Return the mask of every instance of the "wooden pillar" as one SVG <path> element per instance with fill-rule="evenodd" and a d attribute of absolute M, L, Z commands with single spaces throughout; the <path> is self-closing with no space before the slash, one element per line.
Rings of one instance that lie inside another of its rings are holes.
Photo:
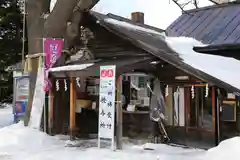
<path fill-rule="evenodd" d="M 54 115 L 54 93 L 53 91 L 54 87 L 50 87 L 52 88 L 49 90 L 49 100 L 48 98 L 49 102 L 49 134 L 52 135 L 53 135 L 53 127 L 54 119 L 53 121 L 54 117 L 53 119 Z M 53 85 L 53 82 L 52 83 Z"/>
<path fill-rule="evenodd" d="M 212 98 L 212 127 L 213 133 L 215 133 L 216 127 L 216 122 L 215 117 L 216 113 L 215 115 L 216 107 L 216 99 L 215 92 L 215 88 L 216 87 L 212 86 L 212 92 L 211 90 L 212 94 L 211 96 Z"/>
<path fill-rule="evenodd" d="M 185 130 L 187 134 L 188 132 L 188 128 L 189 122 L 188 118 L 189 120 L 188 113 L 188 87 L 184 87 L 184 105 L 185 119 Z"/>
<path fill-rule="evenodd" d="M 212 90 L 212 115 L 213 129 L 215 136 L 215 145 L 218 145 L 219 144 L 221 140 L 220 135 L 221 137 L 220 132 L 220 104 L 219 99 L 220 93 L 217 91 L 219 90 L 216 86 L 214 87 L 213 85 Z"/>
<path fill-rule="evenodd" d="M 71 77 L 70 80 L 70 140 L 75 140 L 76 123 L 76 111 L 75 113 L 76 105 L 76 85 L 75 81 L 73 77 Z"/>
<path fill-rule="evenodd" d="M 116 118 L 117 116 L 116 133 L 116 148 L 118 149 L 122 149 L 122 131 L 123 133 L 122 128 L 122 109 L 121 94 L 121 80 L 122 80 L 121 76 L 119 76 L 117 82 L 117 101 L 116 99 L 117 103 L 116 110 L 117 115 Z"/>
<path fill-rule="evenodd" d="M 191 114 L 190 116 L 191 112 L 190 114 L 191 104 L 191 94 L 190 87 L 187 87 L 187 134 L 189 132 L 190 122 L 191 118 L 190 120 L 191 116 L 190 118 Z"/>

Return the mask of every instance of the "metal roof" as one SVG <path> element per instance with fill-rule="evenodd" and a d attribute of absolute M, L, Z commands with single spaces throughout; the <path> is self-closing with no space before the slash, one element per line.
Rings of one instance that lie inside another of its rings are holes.
<path fill-rule="evenodd" d="M 192 37 L 204 43 L 211 44 L 229 44 L 240 43 L 240 3 L 234 3 L 224 4 L 192 10 L 188 11 L 184 13 L 169 26 L 166 31 L 169 36 L 179 36 Z"/>

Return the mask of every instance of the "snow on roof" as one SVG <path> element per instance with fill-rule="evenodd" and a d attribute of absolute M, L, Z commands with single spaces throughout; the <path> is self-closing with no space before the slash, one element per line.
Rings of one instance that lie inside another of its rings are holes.
<path fill-rule="evenodd" d="M 94 65 L 94 63 L 89 63 L 87 64 L 73 65 L 69 65 L 65 66 L 55 67 L 50 69 L 49 72 L 54 72 L 69 71 L 73 71 L 82 70 Z"/>
<path fill-rule="evenodd" d="M 240 85 L 239 81 L 240 77 L 239 70 L 240 72 L 240 61 L 233 58 L 229 58 L 221 56 L 213 55 L 209 55 L 196 52 L 193 49 L 193 47 L 198 46 L 203 46 L 204 44 L 192 38 L 184 37 L 166 37 L 166 41 L 169 47 L 170 47 L 176 52 L 177 52 L 184 62 L 192 67 L 210 75 L 236 88 L 240 89 Z"/>
<path fill-rule="evenodd" d="M 110 18 L 107 18 L 103 20 L 107 23 L 108 23 L 122 27 L 132 30 L 137 30 L 139 31 L 148 33 L 153 34 L 159 35 L 163 38 L 167 36 L 166 35 L 165 32 L 159 32 L 155 30 L 147 28 L 146 28 L 139 26 L 135 25 L 122 21 Z"/>

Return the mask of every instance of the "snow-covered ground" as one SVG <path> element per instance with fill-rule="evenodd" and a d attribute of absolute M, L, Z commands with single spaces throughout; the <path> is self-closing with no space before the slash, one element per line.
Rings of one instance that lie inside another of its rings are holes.
<path fill-rule="evenodd" d="M 129 143 L 125 143 L 123 151 L 112 151 L 106 147 L 101 149 L 97 148 L 97 140 L 79 140 L 75 145 L 79 147 L 66 147 L 68 137 L 64 136 L 58 136 L 52 137 L 45 134 L 39 131 L 28 127 L 24 127 L 23 123 L 13 124 L 13 118 L 11 106 L 0 110 L 0 160 L 17 160 L 21 159 L 30 160 L 56 160 L 54 159 L 63 160 L 69 159 L 76 160 L 93 160 L 97 159 L 110 160 L 118 160 L 122 159 L 126 160 L 135 159 L 142 160 L 140 159 L 178 160 L 184 159 L 185 160 L 196 159 L 200 158 L 205 151 L 201 150 L 193 149 L 185 149 L 176 147 L 172 147 L 165 145 L 161 145 L 147 144 L 143 146 L 139 145 L 134 145 Z M 146 146 L 151 148 L 155 150 L 143 150 Z"/>
<path fill-rule="evenodd" d="M 66 139 L 61 136 L 51 137 L 37 130 L 26 127 L 24 127 L 22 123 L 19 123 L 0 129 L 0 159 L 14 159 L 37 160 L 50 160 L 55 159 L 64 160 L 68 159 L 77 160 L 77 159 L 86 160 L 102 159 L 107 160 L 118 160 L 122 159 L 126 160 L 135 159 L 153 159 L 166 160 L 193 159 L 197 158 L 202 155 L 204 151 L 200 150 L 192 149 L 187 149 L 172 147 L 165 145 L 160 145 L 148 144 L 155 150 L 144 150 L 144 146 L 139 146 L 128 144 L 124 144 L 124 151 L 111 151 L 107 148 L 103 149 L 97 149 L 97 140 L 79 141 L 79 146 L 75 148 L 71 147 L 66 147 Z"/>
<path fill-rule="evenodd" d="M 149 159 L 150 160 L 223 160 L 229 159 L 234 160 L 239 160 L 238 154 L 240 146 L 240 137 L 236 137 L 223 142 L 218 146 L 207 151 L 196 149 L 186 149 L 179 147 L 174 147 L 162 144 L 155 144 L 135 145 L 125 142 L 123 151 L 112 151 L 107 148 L 97 149 L 97 140 L 79 140 L 76 144 L 77 147 L 67 147 L 68 137 L 64 136 L 59 136 L 51 137 L 37 130 L 28 127 L 24 127 L 23 123 L 13 124 L 11 126 L 13 119 L 11 107 L 0 109 L 0 126 L 4 128 L 0 128 L 0 160 L 17 160 L 21 159 L 30 160 L 65 160 L 69 159 L 76 160 L 93 160 L 97 159 L 110 160 L 130 160 L 134 159 L 143 160 Z M 154 150 L 143 150 L 147 147 Z"/>
<path fill-rule="evenodd" d="M 0 108 L 0 128 L 13 124 L 14 119 L 13 114 L 12 106 L 10 105 L 6 105 L 6 107 L 4 108 Z"/>

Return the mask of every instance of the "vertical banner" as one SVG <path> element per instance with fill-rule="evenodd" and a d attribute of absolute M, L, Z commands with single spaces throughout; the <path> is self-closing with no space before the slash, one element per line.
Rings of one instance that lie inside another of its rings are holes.
<path fill-rule="evenodd" d="M 100 142 L 101 138 L 104 139 L 111 139 L 112 141 L 112 148 L 114 151 L 114 131 L 115 111 L 115 92 L 116 66 L 112 65 L 114 66 L 101 66 L 100 69 L 100 83 L 99 88 L 100 86 L 99 93 L 99 123 L 98 142 L 98 146 L 100 149 Z"/>
<path fill-rule="evenodd" d="M 49 80 L 48 79 L 49 69 L 53 67 L 53 66 L 56 62 L 59 57 L 61 56 L 63 47 L 63 39 L 45 39 L 44 42 L 44 50 L 45 56 L 44 73 L 45 77 L 44 82 L 45 83 L 44 88 L 45 92 L 48 92 L 51 86 L 51 84 Z"/>

